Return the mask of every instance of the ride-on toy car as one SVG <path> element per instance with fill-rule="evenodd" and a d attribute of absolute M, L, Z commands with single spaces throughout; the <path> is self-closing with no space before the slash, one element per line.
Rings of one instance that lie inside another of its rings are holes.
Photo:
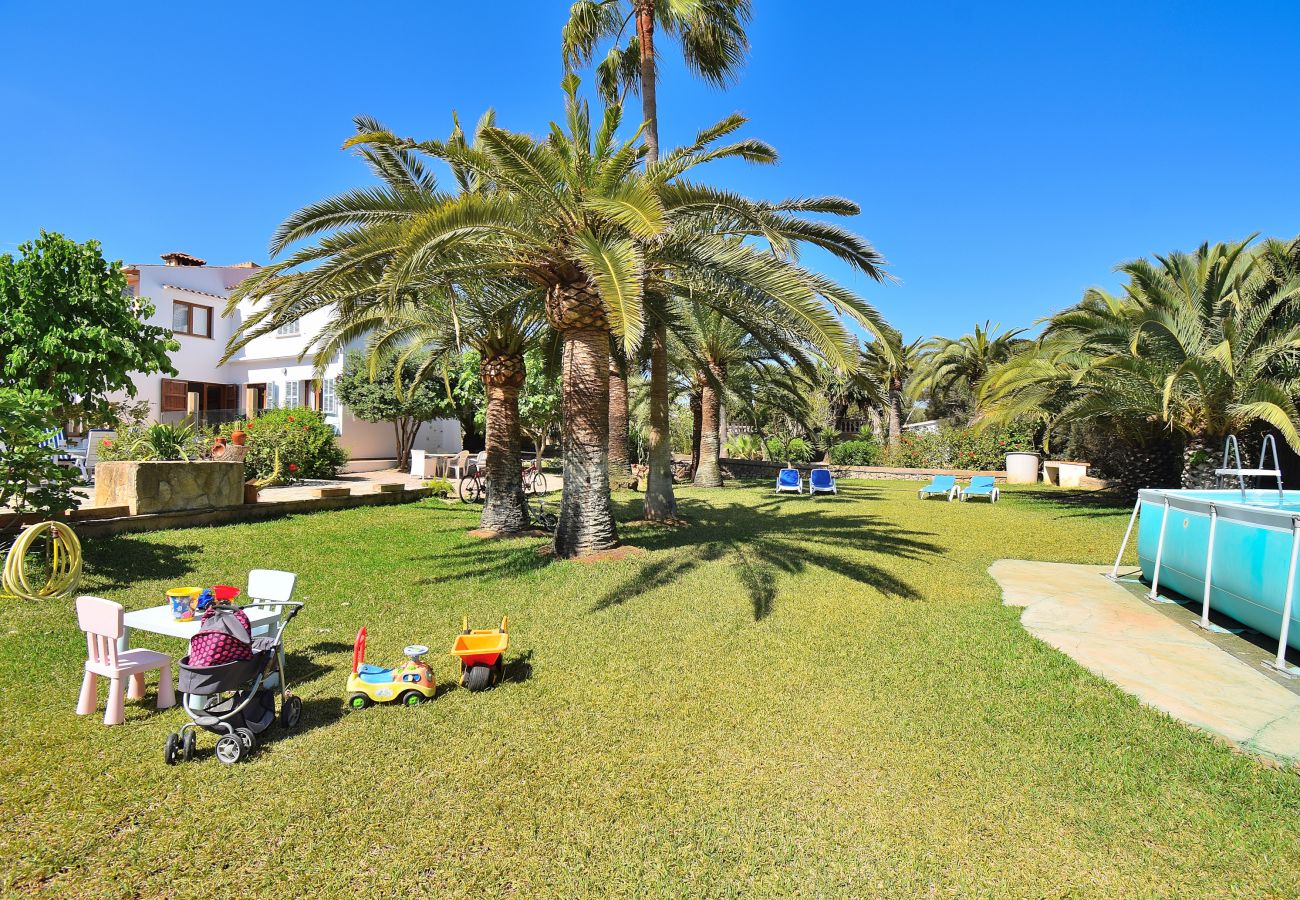
<path fill-rule="evenodd" d="M 479 691 L 499 682 L 503 672 L 503 656 L 508 646 L 508 617 L 503 617 L 499 629 L 471 629 L 465 616 L 461 633 L 456 639 L 450 652 L 460 660 L 462 673 L 460 684 L 471 691 Z"/>
<path fill-rule="evenodd" d="M 403 652 L 408 661 L 396 668 L 385 668 L 365 663 L 366 627 L 359 630 L 354 647 L 353 669 L 347 680 L 346 705 L 352 709 L 363 709 L 377 702 L 397 702 L 405 706 L 415 706 L 427 699 L 433 699 L 436 692 L 436 680 L 430 667 L 422 658 L 430 649 L 422 645 L 408 645 Z"/>

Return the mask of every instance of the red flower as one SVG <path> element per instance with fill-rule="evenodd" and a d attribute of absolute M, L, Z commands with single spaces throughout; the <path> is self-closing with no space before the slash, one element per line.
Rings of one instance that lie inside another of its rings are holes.
<path fill-rule="evenodd" d="M 113 443 L 110 439 L 106 439 L 102 441 L 101 446 L 106 449 L 113 447 Z"/>
<path fill-rule="evenodd" d="M 296 464 L 291 463 L 289 466 L 289 470 L 292 472 L 296 472 L 297 468 Z"/>
<path fill-rule="evenodd" d="M 306 424 L 302 425 L 302 430 L 307 431 L 310 427 Z"/>
<path fill-rule="evenodd" d="M 291 422 L 295 421 L 295 420 L 294 416 L 290 415 L 289 417 L 288 415 L 288 421 Z"/>

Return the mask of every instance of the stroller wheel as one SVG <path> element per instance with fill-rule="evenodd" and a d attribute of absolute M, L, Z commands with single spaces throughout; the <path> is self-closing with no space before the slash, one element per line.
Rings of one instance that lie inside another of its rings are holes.
<path fill-rule="evenodd" d="M 223 735 L 218 739 L 215 750 L 217 758 L 224 764 L 234 764 L 240 761 L 245 752 L 244 745 L 240 738 L 234 735 Z"/>
<path fill-rule="evenodd" d="M 179 761 L 180 737 L 175 733 L 169 733 L 166 739 L 164 750 L 164 760 L 167 765 L 175 765 Z"/>
<path fill-rule="evenodd" d="M 182 759 L 187 762 L 193 760 L 196 749 L 196 736 L 195 731 L 191 730 L 185 732 L 181 741 Z"/>
<path fill-rule="evenodd" d="M 235 733 L 242 743 L 246 753 L 250 752 L 255 749 L 257 741 L 256 736 L 250 729 L 244 728 L 236 728 Z"/>
<path fill-rule="evenodd" d="M 280 719 L 281 726 L 287 729 L 291 729 L 297 726 L 300 720 L 302 711 L 302 699 L 295 695 L 289 695 L 282 704 Z"/>

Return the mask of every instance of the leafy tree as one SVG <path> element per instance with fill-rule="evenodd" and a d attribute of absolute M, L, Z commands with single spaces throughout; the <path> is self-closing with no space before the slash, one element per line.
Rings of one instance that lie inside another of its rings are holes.
<path fill-rule="evenodd" d="M 544 363 L 541 352 L 537 350 L 532 350 L 525 354 L 527 374 L 519 399 L 519 412 L 521 429 L 533 443 L 539 467 L 545 447 L 553 430 L 560 424 L 562 411 L 559 380 Z"/>
<path fill-rule="evenodd" d="M 341 375 L 336 379 L 336 390 L 339 401 L 357 418 L 372 422 L 389 422 L 393 424 L 398 455 L 398 467 L 404 469 L 409 466 L 410 452 L 419 429 L 425 422 L 455 414 L 441 383 L 428 380 L 415 384 L 417 365 L 408 359 L 398 375 L 398 361 L 393 357 L 377 360 L 374 365 L 361 353 L 354 351 L 347 355 Z"/>
<path fill-rule="evenodd" d="M 167 329 L 145 324 L 155 310 L 149 300 L 126 296 L 127 283 L 119 262 L 106 263 L 97 240 L 80 245 L 59 234 L 42 231 L 38 239 L 20 245 L 18 256 L 0 255 L 0 385 L 44 394 L 52 400 L 50 427 L 79 415 L 94 421 L 111 421 L 114 410 L 108 395 L 119 392 L 135 395 L 133 374 L 175 373 L 167 354 L 180 348 Z"/>
<path fill-rule="evenodd" d="M 77 506 L 78 500 L 73 490 L 78 480 L 77 470 L 56 464 L 54 449 L 39 446 L 50 434 L 50 424 L 57 416 L 51 397 L 46 392 L 0 387 L 0 525 L 6 513 L 39 513 L 49 516 Z"/>

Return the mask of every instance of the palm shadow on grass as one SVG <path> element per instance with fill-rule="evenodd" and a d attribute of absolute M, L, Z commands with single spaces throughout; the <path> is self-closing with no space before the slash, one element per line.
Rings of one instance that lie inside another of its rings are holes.
<path fill-rule="evenodd" d="M 721 497 L 711 497 L 708 503 L 690 498 L 678 499 L 679 510 L 692 526 L 672 529 L 646 526 L 625 532 L 625 543 L 652 551 L 677 551 L 651 561 L 594 603 L 593 612 L 616 606 L 681 579 L 701 565 L 726 558 L 734 565 L 738 578 L 751 601 L 755 622 L 771 614 L 777 597 L 777 574 L 796 575 L 815 567 L 843 575 L 891 596 L 912 600 L 921 599 L 916 589 L 884 568 L 861 558 L 862 553 L 913 559 L 944 553 L 944 547 L 924 539 L 931 533 L 907 530 L 880 516 L 868 514 L 823 516 L 822 499 L 797 498 L 781 496 L 768 498 L 755 505 L 721 502 Z M 856 488 L 839 502 L 876 498 L 877 494 L 870 488 Z"/>

